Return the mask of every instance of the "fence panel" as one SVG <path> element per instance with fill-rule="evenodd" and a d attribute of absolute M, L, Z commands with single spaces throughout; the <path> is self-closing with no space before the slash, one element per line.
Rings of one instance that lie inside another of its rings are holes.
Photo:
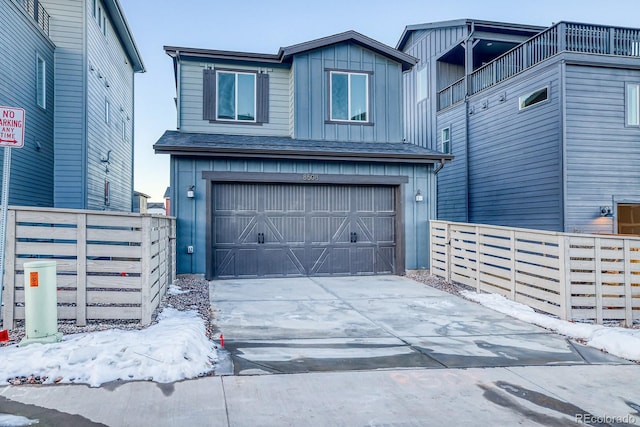
<path fill-rule="evenodd" d="M 432 273 L 447 280 L 461 283 L 482 291 L 499 294 L 549 314 L 566 319 L 592 321 L 598 323 L 609 321 L 622 321 L 629 325 L 640 318 L 640 237 L 584 235 L 440 221 L 431 221 L 431 257 Z"/>
<path fill-rule="evenodd" d="M 175 219 L 127 213 L 12 207 L 9 212 L 3 317 L 3 326 L 12 328 L 16 320 L 24 320 L 24 263 L 36 260 L 56 260 L 58 295 L 58 318 L 62 320 L 74 320 L 79 325 L 84 325 L 89 320 L 118 319 L 137 320 L 146 325 L 151 321 L 151 314 L 175 277 Z"/>

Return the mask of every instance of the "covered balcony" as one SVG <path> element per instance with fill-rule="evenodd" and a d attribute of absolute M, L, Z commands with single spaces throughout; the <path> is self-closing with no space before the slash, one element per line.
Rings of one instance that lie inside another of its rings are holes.
<path fill-rule="evenodd" d="M 633 29 L 561 22 L 536 35 L 492 60 L 478 67 L 473 67 L 469 74 L 460 73 L 459 78 L 438 92 L 438 111 L 464 100 L 466 95 L 472 95 L 514 76 L 561 52 L 569 52 L 632 57 L 640 57 L 640 29 Z M 460 66 L 459 72 L 466 68 Z M 476 54 L 473 61 L 476 66 Z M 462 46 L 457 47 L 464 51 Z"/>

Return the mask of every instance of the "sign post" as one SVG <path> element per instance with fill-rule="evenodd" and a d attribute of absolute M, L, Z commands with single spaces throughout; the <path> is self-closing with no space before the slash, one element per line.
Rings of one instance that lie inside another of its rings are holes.
<path fill-rule="evenodd" d="M 2 206 L 0 217 L 0 312 L 2 308 L 2 301 L 4 285 L 5 251 L 6 247 L 6 227 L 8 210 L 11 155 L 11 148 L 22 148 L 24 144 L 25 114 L 25 110 L 21 108 L 7 107 L 0 106 L 0 147 L 3 147 L 4 155 L 2 181 L 2 189 L 0 202 Z"/>

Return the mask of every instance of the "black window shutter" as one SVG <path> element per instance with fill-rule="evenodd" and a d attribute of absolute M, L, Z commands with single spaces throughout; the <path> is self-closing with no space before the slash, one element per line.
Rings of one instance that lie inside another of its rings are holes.
<path fill-rule="evenodd" d="M 257 76 L 257 123 L 268 123 L 269 119 L 269 75 L 266 73 L 258 73 Z"/>
<path fill-rule="evenodd" d="M 216 98 L 216 77 L 214 69 L 204 69 L 203 72 L 203 120 L 215 120 Z"/>

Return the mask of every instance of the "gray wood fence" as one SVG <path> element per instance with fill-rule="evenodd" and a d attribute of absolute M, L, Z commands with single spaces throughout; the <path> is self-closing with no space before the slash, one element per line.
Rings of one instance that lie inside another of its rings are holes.
<path fill-rule="evenodd" d="M 7 224 L 7 238 L 2 316 L 4 328 L 12 328 L 17 320 L 24 319 L 24 262 L 50 260 L 56 261 L 57 279 L 58 319 L 74 320 L 79 325 L 85 325 L 88 320 L 117 319 L 139 321 L 145 325 L 150 323 L 152 314 L 175 277 L 175 218 L 127 213 L 20 207 L 10 207 Z"/>
<path fill-rule="evenodd" d="M 430 226 L 431 273 L 444 279 L 474 287 L 479 292 L 496 293 L 539 310 L 567 320 L 584 320 L 599 323 L 606 321 L 621 321 L 628 325 L 640 318 L 640 241 L 639 237 L 574 234 L 474 224 L 431 221 Z"/>

